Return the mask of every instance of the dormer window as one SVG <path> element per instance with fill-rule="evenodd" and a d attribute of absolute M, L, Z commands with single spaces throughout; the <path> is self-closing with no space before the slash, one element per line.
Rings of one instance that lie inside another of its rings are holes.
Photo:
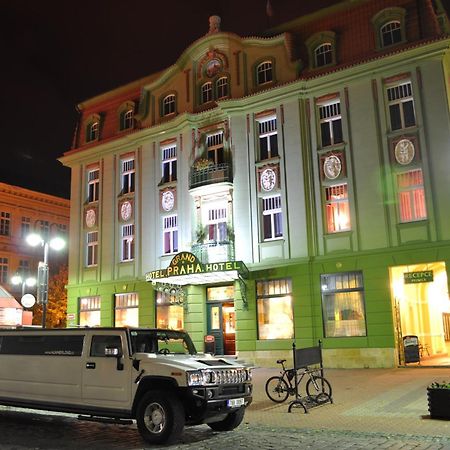
<path fill-rule="evenodd" d="M 91 142 L 97 140 L 99 136 L 99 122 L 97 121 L 93 121 L 95 122 L 90 122 L 87 127 L 86 134 L 86 142 Z"/>
<path fill-rule="evenodd" d="M 328 65 L 332 63 L 333 59 L 333 51 L 332 44 L 330 43 L 325 43 L 320 45 L 316 48 L 314 52 L 315 58 L 315 65 L 316 67 L 320 67 Z"/>
<path fill-rule="evenodd" d="M 133 124 L 133 111 L 134 110 L 131 109 L 124 111 L 120 114 L 120 129 L 123 130 L 127 129 L 132 128 Z"/>
<path fill-rule="evenodd" d="M 336 34 L 332 31 L 321 31 L 310 36 L 305 43 L 308 50 L 309 65 L 310 69 L 314 69 L 336 64 Z"/>
<path fill-rule="evenodd" d="M 272 62 L 270 61 L 264 61 L 264 62 L 258 65 L 256 70 L 257 74 L 257 84 L 259 85 L 267 83 L 273 81 L 273 73 Z"/>
<path fill-rule="evenodd" d="M 396 7 L 390 7 L 392 8 L 387 8 L 379 12 L 372 18 L 372 22 L 374 29 L 377 49 L 382 50 L 401 43 L 406 42 L 405 23 L 406 11 L 404 8 Z"/>
<path fill-rule="evenodd" d="M 228 81 L 227 77 L 222 77 L 217 80 L 216 84 L 217 90 L 217 97 L 218 99 L 222 99 L 228 97 Z"/>
<path fill-rule="evenodd" d="M 212 83 L 210 82 L 205 82 L 201 87 L 201 97 L 202 103 L 206 103 L 212 101 Z"/>
<path fill-rule="evenodd" d="M 399 21 L 392 21 L 383 26 L 382 26 L 380 30 L 382 47 L 385 47 L 399 43 L 402 41 L 401 25 Z"/>
<path fill-rule="evenodd" d="M 176 103 L 176 99 L 175 94 L 171 94 L 164 97 L 162 105 L 162 115 L 165 116 L 175 113 L 176 107 L 175 109 Z"/>

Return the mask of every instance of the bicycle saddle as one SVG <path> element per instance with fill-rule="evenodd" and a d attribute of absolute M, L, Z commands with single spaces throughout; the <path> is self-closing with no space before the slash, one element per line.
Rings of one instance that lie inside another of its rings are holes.
<path fill-rule="evenodd" d="M 276 364 L 281 364 L 285 362 L 287 360 L 285 359 L 280 359 L 276 361 L 278 363 Z"/>

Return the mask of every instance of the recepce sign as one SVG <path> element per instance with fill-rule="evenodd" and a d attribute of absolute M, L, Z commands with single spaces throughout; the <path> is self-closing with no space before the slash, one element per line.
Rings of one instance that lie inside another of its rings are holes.
<path fill-rule="evenodd" d="M 433 271 L 429 270 L 431 271 L 426 271 L 410 272 L 404 273 L 404 283 L 407 284 L 422 283 L 429 282 L 433 282 L 434 278 L 433 275 Z"/>

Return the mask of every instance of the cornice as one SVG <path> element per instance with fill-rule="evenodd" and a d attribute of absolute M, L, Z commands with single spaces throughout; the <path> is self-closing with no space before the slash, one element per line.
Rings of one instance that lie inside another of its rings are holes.
<path fill-rule="evenodd" d="M 51 204 L 69 209 L 70 204 L 70 200 L 48 194 L 42 193 L 24 188 L 0 182 L 0 195 L 4 194 L 22 198 L 35 201 L 41 203 Z"/>

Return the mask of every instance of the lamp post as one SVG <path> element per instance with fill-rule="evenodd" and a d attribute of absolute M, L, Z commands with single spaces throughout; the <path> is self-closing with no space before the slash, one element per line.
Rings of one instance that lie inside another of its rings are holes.
<path fill-rule="evenodd" d="M 48 259 L 49 247 L 57 251 L 62 250 L 65 246 L 65 240 L 57 236 L 49 239 L 49 235 L 44 238 L 39 234 L 35 232 L 28 235 L 26 239 L 27 243 L 34 247 L 41 245 L 44 249 L 44 261 L 39 262 L 38 268 L 37 302 L 42 305 L 42 327 L 46 329 L 46 318 L 48 298 L 48 275 L 49 271 L 48 264 Z M 53 224 L 49 227 L 49 231 L 52 226 L 57 224 Z"/>
<path fill-rule="evenodd" d="M 20 285 L 21 283 L 21 292 L 22 298 L 25 293 L 25 286 L 29 287 L 33 287 L 35 286 L 37 281 L 36 278 L 32 277 L 27 277 L 26 279 L 22 278 L 22 276 L 18 274 L 15 274 L 11 279 L 11 283 L 14 285 Z"/>

